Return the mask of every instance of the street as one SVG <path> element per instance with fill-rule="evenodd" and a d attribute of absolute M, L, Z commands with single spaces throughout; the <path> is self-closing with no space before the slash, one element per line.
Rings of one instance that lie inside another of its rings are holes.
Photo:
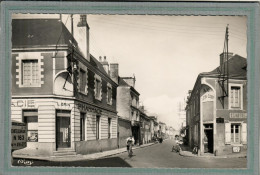
<path fill-rule="evenodd" d="M 247 158 L 219 158 L 211 157 L 207 158 L 203 157 L 183 157 L 176 153 L 170 151 L 173 144 L 173 140 L 167 140 L 160 144 L 160 143 L 150 146 L 134 150 L 133 157 L 129 158 L 127 152 L 126 152 L 108 157 L 95 160 L 76 161 L 70 162 L 55 162 L 35 160 L 30 160 L 14 159 L 14 166 L 68 166 L 91 167 L 123 167 L 146 168 L 207 168 L 246 168 L 247 162 Z"/>

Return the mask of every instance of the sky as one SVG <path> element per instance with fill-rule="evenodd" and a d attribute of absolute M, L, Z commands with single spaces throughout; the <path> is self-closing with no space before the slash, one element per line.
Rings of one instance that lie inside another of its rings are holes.
<path fill-rule="evenodd" d="M 227 25 L 229 29 L 229 52 L 242 56 L 246 58 L 247 42 L 247 20 L 246 16 L 174 16 L 144 15 L 86 15 L 90 29 L 90 53 L 97 58 L 105 56 L 109 63 L 119 63 L 119 74 L 121 77 L 134 75 L 136 79 L 135 89 L 140 93 L 140 101 L 144 106 L 149 115 L 157 115 L 159 120 L 176 129 L 180 128 L 180 123 L 178 115 L 178 102 L 184 102 L 187 96 L 188 90 L 192 90 L 199 73 L 211 71 L 219 65 L 219 55 L 223 52 L 225 33 Z M 19 15 L 12 16 L 15 18 L 37 17 L 44 18 L 59 18 L 59 15 Z"/>
<path fill-rule="evenodd" d="M 181 16 L 129 15 L 88 15 L 88 23 L 90 27 L 90 52 L 97 58 L 100 56 L 106 56 L 109 63 L 119 63 L 119 76 L 136 76 L 136 84 L 135 88 L 140 94 L 140 100 L 149 114 L 157 114 L 159 120 L 177 129 L 180 123 L 178 119 L 178 102 L 183 102 L 187 96 L 188 90 L 192 90 L 199 73 L 211 71 L 219 65 L 219 55 L 222 53 L 224 45 L 224 38 L 227 25 L 229 29 L 229 51 L 246 58 L 246 54 L 247 42 L 246 38 L 247 32 L 247 18 L 244 16 Z"/>

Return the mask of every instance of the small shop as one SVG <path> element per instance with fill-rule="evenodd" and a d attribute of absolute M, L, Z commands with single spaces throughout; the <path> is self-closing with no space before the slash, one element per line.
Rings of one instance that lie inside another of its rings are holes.
<path fill-rule="evenodd" d="M 86 154 L 94 152 L 99 152 L 105 150 L 113 149 L 117 147 L 117 117 L 115 112 L 106 110 L 99 107 L 78 101 L 68 99 L 46 98 L 30 98 L 26 99 L 16 98 L 18 99 L 13 98 L 11 106 L 12 110 L 12 115 L 11 113 L 12 120 L 20 121 L 25 123 L 27 127 L 27 147 L 16 152 L 16 154 L 30 154 L 50 156 L 55 156 L 60 150 L 64 151 L 73 152 L 77 154 Z"/>

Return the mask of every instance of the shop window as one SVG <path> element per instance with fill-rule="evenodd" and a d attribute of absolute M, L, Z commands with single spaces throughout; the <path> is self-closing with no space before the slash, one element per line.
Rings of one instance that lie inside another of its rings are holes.
<path fill-rule="evenodd" d="M 22 60 L 22 85 L 25 86 L 30 86 L 34 87 L 35 86 L 39 86 L 40 82 L 39 70 L 38 61 L 39 60 L 33 59 L 31 60 Z"/>
<path fill-rule="evenodd" d="M 96 138 L 97 140 L 100 139 L 100 116 L 96 116 Z"/>
<path fill-rule="evenodd" d="M 243 96 L 242 93 L 242 85 L 235 85 L 231 84 L 229 88 L 229 108 L 232 109 L 242 109 L 242 103 L 243 105 L 242 96 Z"/>
<path fill-rule="evenodd" d="M 79 76 L 79 88 L 80 92 L 87 93 L 87 81 L 86 72 L 84 70 L 80 69 Z"/>
<path fill-rule="evenodd" d="M 24 110 L 23 113 L 23 117 L 25 125 L 26 123 L 27 129 L 27 141 L 30 142 L 38 142 L 38 114 L 37 110 Z"/>
<path fill-rule="evenodd" d="M 108 118 L 108 138 L 111 138 L 111 118 Z"/>
<path fill-rule="evenodd" d="M 80 113 L 80 140 L 83 141 L 85 140 L 85 113 Z"/>

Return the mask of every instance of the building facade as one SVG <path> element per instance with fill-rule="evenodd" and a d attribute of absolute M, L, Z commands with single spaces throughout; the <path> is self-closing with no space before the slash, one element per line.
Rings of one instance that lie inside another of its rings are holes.
<path fill-rule="evenodd" d="M 247 84 L 246 69 L 247 63 L 246 59 L 238 55 L 232 55 L 231 52 L 228 56 L 228 61 L 223 60 L 224 58 L 223 54 L 220 55 L 220 66 L 210 72 L 199 74 L 193 89 L 189 95 L 186 108 L 187 124 L 189 139 L 189 144 L 192 148 L 196 145 L 198 145 L 200 150 L 200 154 L 209 153 L 214 153 L 218 155 L 224 155 L 239 152 L 246 152 L 247 148 Z M 225 76 L 226 80 L 223 83 L 223 77 L 221 77 L 221 70 L 224 67 L 228 68 L 228 76 Z"/>
<path fill-rule="evenodd" d="M 28 132 L 27 147 L 16 152 L 16 154 L 32 154 L 49 156 L 53 156 L 67 154 L 85 154 L 117 148 L 118 143 L 117 136 L 116 90 L 117 84 L 112 80 L 104 69 L 101 63 L 94 58 L 89 52 L 89 27 L 86 20 L 86 15 L 74 15 L 70 17 L 71 26 L 71 30 L 67 28 L 61 19 L 13 19 L 12 24 L 12 84 L 11 119 L 27 123 Z M 81 30 L 80 37 L 86 45 L 79 45 L 77 38 Z"/>
<path fill-rule="evenodd" d="M 125 147 L 126 143 L 126 138 L 132 135 L 133 136 L 135 140 L 135 144 L 139 145 L 141 136 L 140 129 L 140 112 L 138 108 L 139 108 L 139 96 L 140 94 L 136 91 L 134 87 L 135 85 L 135 78 L 133 77 L 119 77 L 117 72 L 117 74 L 113 74 L 118 76 L 117 100 L 117 108 L 119 121 L 118 125 L 119 129 L 119 147 Z"/>

